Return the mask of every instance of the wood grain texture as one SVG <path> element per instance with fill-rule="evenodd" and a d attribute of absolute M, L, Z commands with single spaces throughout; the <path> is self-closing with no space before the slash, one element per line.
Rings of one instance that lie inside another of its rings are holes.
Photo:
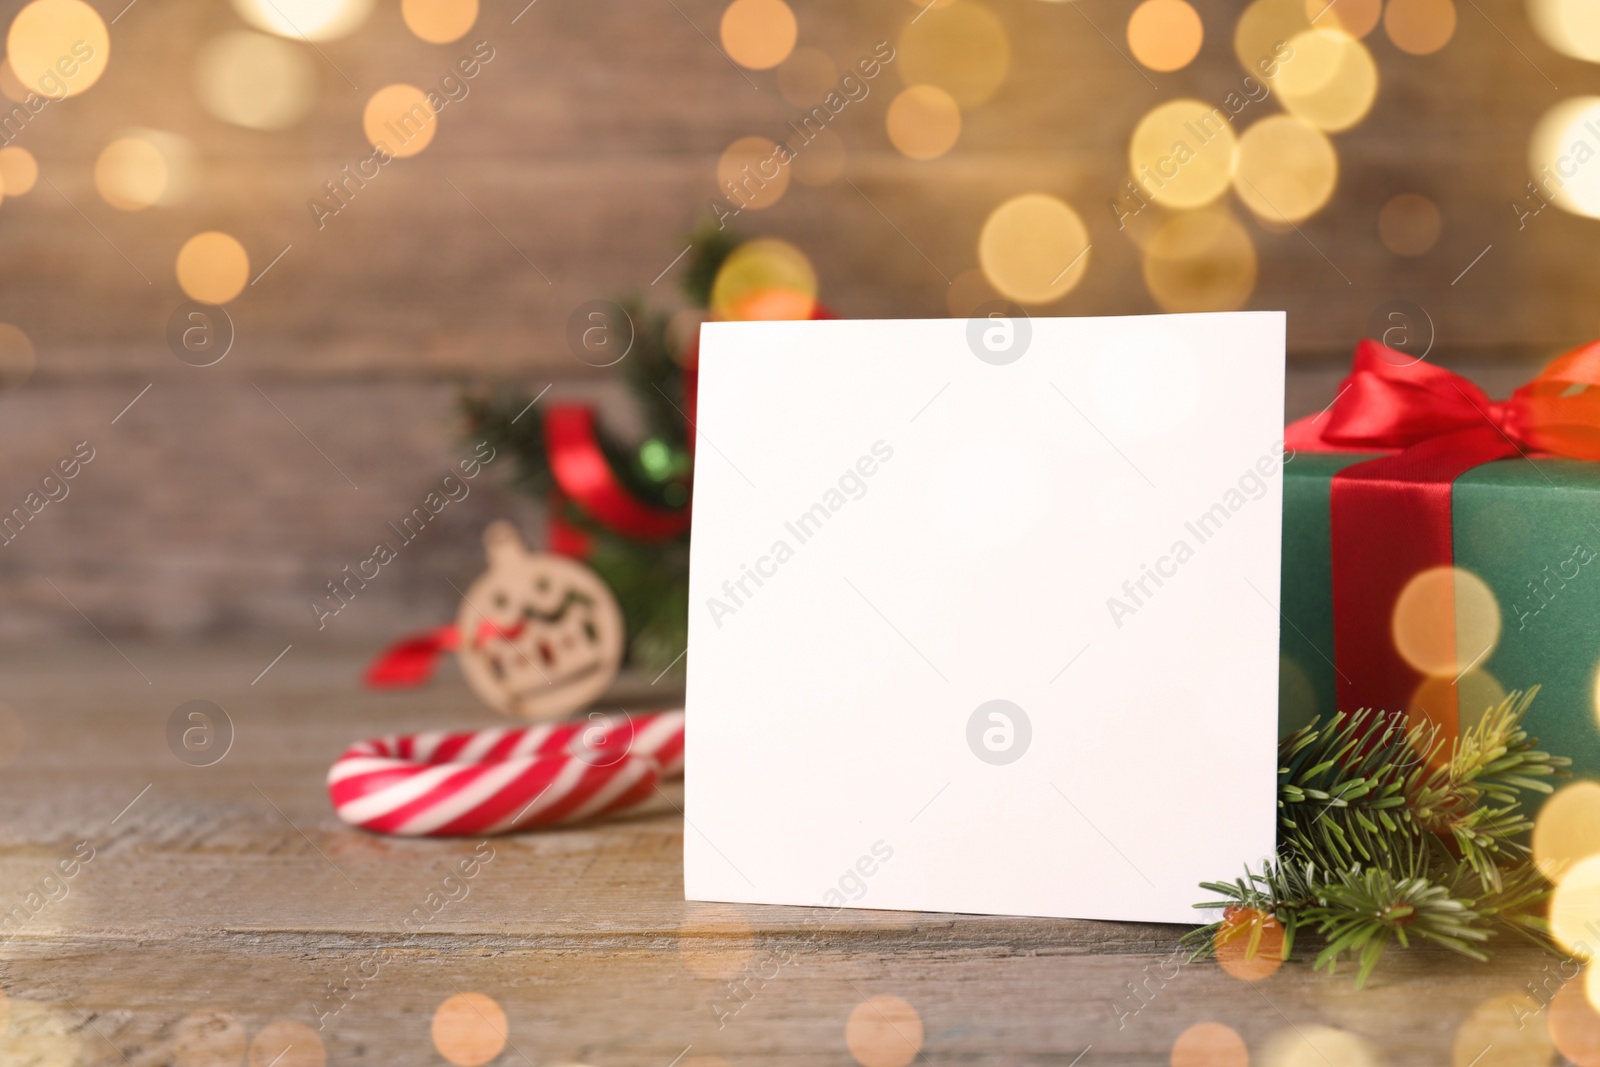
<path fill-rule="evenodd" d="M 1225 1021 L 1258 1053 L 1287 1027 L 1333 1026 L 1361 1036 L 1395 1066 L 1446 1061 L 1462 1019 L 1486 997 L 1521 991 L 1551 959 L 1508 944 L 1490 967 L 1423 950 L 1387 961 L 1366 991 L 1297 962 L 1255 987 L 1238 982 L 1209 962 L 1177 967 L 1168 962 L 1183 927 L 934 914 L 696 904 L 682 901 L 680 793 L 670 789 L 654 811 L 597 826 L 495 839 L 493 857 L 443 906 L 426 902 L 475 841 L 390 841 L 344 828 L 329 811 L 322 784 L 327 765 L 351 740 L 386 731 L 490 724 L 452 673 L 430 690 L 378 695 L 356 689 L 359 660 L 345 652 L 296 648 L 253 685 L 273 646 L 140 646 L 96 644 L 0 650 L 8 705 L 24 725 L 0 785 L 0 904 L 14 908 L 82 840 L 96 850 L 59 898 L 12 928 L 0 947 L 0 976 L 13 1021 L 0 1035 L 4 1063 L 214 1067 L 242 1062 L 242 1055 L 202 1057 L 183 1043 L 195 1013 L 225 1014 L 241 1041 L 284 1019 L 310 1027 L 333 1064 L 438 1065 L 428 1032 L 434 1009 L 454 992 L 485 992 L 506 1010 L 511 1044 L 495 1064 L 584 1062 L 599 1067 L 665 1067 L 680 1055 L 769 1064 L 849 1064 L 844 1023 L 867 996 L 897 995 L 920 1014 L 926 1063 L 1164 1063 L 1175 1036 L 1197 1021 Z M 197 696 L 222 705 L 237 731 L 232 749 L 215 767 L 192 768 L 172 757 L 163 732 L 173 707 Z M 679 697 L 629 678 L 615 695 L 630 707 L 660 706 Z M 420 907 L 432 921 L 403 924 Z"/>

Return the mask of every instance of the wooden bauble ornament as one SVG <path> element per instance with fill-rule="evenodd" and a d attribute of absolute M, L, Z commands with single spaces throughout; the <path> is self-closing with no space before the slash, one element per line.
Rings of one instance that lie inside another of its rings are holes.
<path fill-rule="evenodd" d="M 502 520 L 489 524 L 484 536 L 489 568 L 466 592 L 457 620 L 459 666 L 473 691 L 497 711 L 526 720 L 557 720 L 587 705 L 607 689 L 619 670 L 624 644 L 622 611 L 604 582 L 589 568 L 566 556 L 529 551 L 513 525 Z"/>

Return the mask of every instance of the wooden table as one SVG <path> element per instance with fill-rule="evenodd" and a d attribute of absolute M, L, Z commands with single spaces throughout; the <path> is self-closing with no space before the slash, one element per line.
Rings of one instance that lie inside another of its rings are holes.
<path fill-rule="evenodd" d="M 1331 978 L 1298 961 L 1254 986 L 1229 977 L 1213 963 L 1168 964 L 1182 927 L 848 910 L 817 917 L 805 909 L 685 903 L 681 883 L 682 817 L 669 805 L 606 825 L 498 839 L 473 877 L 447 889 L 443 880 L 477 842 L 391 840 L 344 828 L 331 813 L 322 783 L 329 763 L 351 741 L 387 731 L 494 724 L 448 668 L 432 687 L 403 694 L 362 692 L 359 653 L 297 644 L 262 674 L 282 646 L 143 647 L 95 643 L 0 652 L 4 784 L 0 791 L 0 906 L 14 909 L 0 927 L 10 1024 L 0 1036 L 0 1065 L 50 1064 L 305 1067 L 327 1064 L 444 1064 L 429 1035 L 436 1009 L 460 992 L 484 993 L 505 1011 L 510 1041 L 495 1064 L 707 1067 L 704 1056 L 735 1064 L 851 1064 L 847 1020 L 869 1067 L 893 1067 L 920 1022 L 920 1063 L 1165 1064 L 1177 1035 L 1200 1021 L 1224 1022 L 1247 1040 L 1253 1062 L 1318 1067 L 1324 1055 L 1272 1056 L 1272 1035 L 1297 1032 L 1323 1044 L 1329 1067 L 1356 1067 L 1319 1026 L 1359 1035 L 1383 1064 L 1450 1063 L 1456 1042 L 1489 1044 L 1476 1067 L 1546 1062 L 1514 1052 L 1543 1022 L 1483 1042 L 1481 1026 L 1457 1038 L 1464 1018 L 1488 997 L 1521 992 L 1551 960 L 1508 943 L 1487 968 L 1425 950 L 1389 959 L 1366 990 L 1356 992 L 1349 969 Z M 167 747 L 168 716 L 187 699 L 209 699 L 226 710 L 236 734 L 226 757 L 208 768 L 185 766 Z M 886 1029 L 867 999 L 898 997 L 916 1012 Z M 636 706 L 681 699 L 635 681 L 618 695 Z M 61 881 L 60 859 L 94 853 Z M 420 907 L 426 920 L 404 935 L 401 921 Z"/>

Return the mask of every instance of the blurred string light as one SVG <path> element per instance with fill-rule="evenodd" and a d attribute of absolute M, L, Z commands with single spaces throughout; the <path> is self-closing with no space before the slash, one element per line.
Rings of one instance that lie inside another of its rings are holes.
<path fill-rule="evenodd" d="M 1377 67 L 1368 50 L 1360 41 L 1338 29 L 1310 29 L 1296 35 L 1290 42 L 1294 58 L 1281 64 L 1274 82 L 1285 110 L 1324 130 L 1334 132 L 1345 130 L 1359 123 L 1370 110 L 1376 98 L 1379 83 Z"/>
<path fill-rule="evenodd" d="M 374 0 L 233 0 L 233 7 L 243 19 L 260 29 L 285 37 L 302 40 L 324 41 L 346 36 L 360 26 L 371 12 Z"/>
<path fill-rule="evenodd" d="M 944 90 L 932 85 L 914 85 L 898 94 L 887 109 L 886 124 L 889 140 L 903 155 L 916 160 L 932 160 L 945 154 L 955 145 L 961 130 L 961 113 L 956 101 Z"/>
<path fill-rule="evenodd" d="M 1237 138 L 1225 112 L 1198 100 L 1180 99 L 1160 104 L 1144 116 L 1137 125 L 1130 141 L 1129 166 L 1135 182 L 1151 200 L 1170 208 L 1194 208 L 1211 202 L 1226 193 L 1233 176 Z"/>
<path fill-rule="evenodd" d="M 1527 0 L 1530 19 L 1537 33 L 1551 48 L 1570 57 L 1593 62 L 1600 62 L 1600 5 L 1591 0 Z"/>
<path fill-rule="evenodd" d="M 1540 808 L 1536 817 L 1531 844 L 1534 863 L 1547 878 L 1557 882 L 1565 872 L 1578 863 L 1600 853 L 1600 784 L 1590 780 L 1578 780 L 1559 789 Z"/>
<path fill-rule="evenodd" d="M 1572 213 L 1600 219 L 1600 166 L 1593 162 L 1600 144 L 1600 136 L 1593 131 L 1600 130 L 1600 96 L 1585 96 L 1570 99 L 1554 106 L 1541 117 L 1531 135 L 1528 153 L 1529 169 L 1539 196 Z"/>
<path fill-rule="evenodd" d="M 1203 43 L 1203 26 L 1200 16 L 1186 0 L 1144 0 L 1133 12 L 1128 22 L 1126 34 L 1130 51 L 1136 60 L 1148 68 L 1160 72 L 1176 71 L 1188 65 L 1197 55 Z"/>
<path fill-rule="evenodd" d="M 788 103 L 799 108 L 809 108 L 822 100 L 827 93 L 837 88 L 840 76 L 838 66 L 829 54 L 817 48 L 803 47 L 794 50 L 777 68 L 777 80 L 780 93 Z"/>
<path fill-rule="evenodd" d="M 994 208 L 982 227 L 978 245 L 978 259 L 986 279 L 999 293 L 1021 304 L 1045 304 L 1061 298 L 1078 285 L 1087 272 L 1090 260 L 1090 246 L 1087 229 L 1077 212 L 1062 200 L 1042 193 L 1028 193 L 1009 200 Z"/>
<path fill-rule="evenodd" d="M 207 231 L 189 238 L 180 249 L 176 259 L 176 275 L 181 288 L 189 298 L 199 302 L 217 305 L 223 304 L 238 296 L 248 282 L 249 264 L 248 254 L 240 242 L 231 235 L 217 231 Z"/>
<path fill-rule="evenodd" d="M 796 18 L 784 0 L 735 0 L 724 11 L 720 26 L 720 34 L 724 50 L 735 63 L 752 70 L 766 70 L 777 66 L 787 58 L 794 48 L 799 33 Z"/>
<path fill-rule="evenodd" d="M 13 145 L 0 149 L 0 193 L 7 197 L 27 195 L 35 185 L 38 175 L 38 165 L 32 154 L 27 149 Z"/>
<path fill-rule="evenodd" d="M 31 377 L 36 365 L 36 352 L 28 335 L 21 328 L 9 323 L 0 323 L 0 391 L 7 391 L 23 385 Z"/>
<path fill-rule="evenodd" d="M 1301 221 L 1321 209 L 1332 195 L 1338 179 L 1338 158 L 1330 141 L 1319 129 L 1293 116 L 1275 114 L 1250 126 L 1239 139 L 1234 187 L 1242 202 L 1256 215 L 1270 221 Z"/>
<path fill-rule="evenodd" d="M 363 128 L 368 141 L 376 148 L 381 148 L 396 158 L 405 158 L 421 152 L 431 143 L 437 128 L 437 118 L 423 90 L 407 84 L 393 84 L 378 90 L 369 100 L 363 112 Z"/>
<path fill-rule="evenodd" d="M 1446 675 L 1427 676 L 1418 686 L 1411 696 L 1406 708 L 1408 714 L 1448 728 L 1452 723 L 1462 732 L 1475 727 L 1487 711 L 1499 705 L 1507 695 L 1499 680 L 1482 668 L 1474 667 L 1456 678 Z M 1440 761 L 1448 758 L 1448 752 L 1441 750 L 1438 757 Z"/>
<path fill-rule="evenodd" d="M 806 256 L 792 244 L 775 238 L 761 238 L 743 244 L 727 257 L 713 282 L 709 309 L 715 318 L 726 320 L 808 319 L 814 311 L 818 289 L 816 273 Z"/>
<path fill-rule="evenodd" d="M 1557 991 L 1546 1009 L 1548 1031 L 1556 1050 L 1578 1067 L 1600 1067 L 1600 1014 L 1589 1002 L 1585 994 L 1584 982 L 1568 981 Z"/>
<path fill-rule="evenodd" d="M 1235 27 L 1234 48 L 1240 64 L 1253 76 L 1262 76 L 1261 62 L 1274 58 L 1274 51 L 1284 42 L 1291 42 L 1299 35 L 1313 29 L 1311 18 L 1316 12 L 1308 12 L 1306 0 L 1255 0 L 1242 13 Z M 1320 19 L 1316 25 L 1320 28 L 1329 28 Z M 1289 65 L 1300 62 L 1296 55 Z"/>
<path fill-rule="evenodd" d="M 1375 28 L 1381 16 L 1382 0 L 1303 0 L 1306 16 L 1312 26 L 1318 28 L 1337 29 L 1357 38 L 1363 38 Z"/>
<path fill-rule="evenodd" d="M 1376 1067 L 1381 1062 L 1374 1048 L 1362 1038 L 1350 1032 L 1322 1025 L 1297 1025 L 1269 1037 L 1260 1049 L 1259 1062 L 1262 1067 Z"/>
<path fill-rule="evenodd" d="M 196 91 L 202 105 L 216 117 L 243 127 L 264 130 L 287 128 L 305 117 L 315 102 L 315 69 L 312 60 L 300 46 L 275 37 L 243 30 L 226 33 L 205 43 L 197 54 L 195 70 Z"/>
<path fill-rule="evenodd" d="M 75 96 L 90 88 L 103 74 L 110 55 L 109 33 L 106 25 L 97 12 L 82 0 L 34 0 L 19 11 L 11 23 L 7 38 L 8 62 L 17 78 L 28 91 L 52 98 Z"/>
<path fill-rule="evenodd" d="M 1423 255 L 1434 247 L 1442 231 L 1442 218 L 1438 208 L 1431 199 L 1421 194 L 1403 193 L 1395 196 L 1385 203 L 1378 216 L 1378 228 L 1381 241 L 1387 249 L 1397 255 L 1412 257 Z"/>
<path fill-rule="evenodd" d="M 427 43 L 442 44 L 459 40 L 471 30 L 476 21 L 479 11 L 479 0 L 402 0 L 401 11 L 406 26 L 416 36 Z"/>
<path fill-rule="evenodd" d="M 1600 855 L 1592 855 L 1577 862 L 1561 874 L 1549 902 L 1548 923 L 1551 936 L 1561 947 L 1587 960 L 1592 959 L 1600 945 Z M 1591 975 L 1596 970 L 1591 964 Z"/>
<path fill-rule="evenodd" d="M 1455 30 L 1457 19 L 1454 3 L 1450 0 L 1389 0 L 1384 15 L 1385 30 L 1391 41 L 1400 50 L 1415 55 L 1427 55 L 1439 51 L 1449 42 Z"/>
<path fill-rule="evenodd" d="M 1165 312 L 1229 311 L 1242 307 L 1255 287 L 1258 267 L 1255 247 L 1247 231 L 1225 208 L 1216 208 L 1178 213 L 1163 221 L 1143 250 L 1142 275 L 1150 294 Z"/>
<path fill-rule="evenodd" d="M 750 136 L 736 140 L 726 148 L 719 158 L 716 169 L 718 191 L 737 208 L 762 210 L 778 202 L 787 190 L 791 172 L 784 160 L 787 149 L 781 151 L 776 143 L 764 137 Z"/>
<path fill-rule="evenodd" d="M 1426 675 L 1457 676 L 1475 664 L 1487 659 L 1499 640 L 1502 621 L 1501 611 L 1491 587 L 1473 572 L 1451 565 L 1424 569 L 1407 582 L 1396 601 L 1390 624 L 1396 649 L 1411 667 Z"/>
<path fill-rule="evenodd" d="M 1010 61 L 1010 41 L 998 17 L 975 0 L 965 0 L 947 7 L 935 6 L 911 21 L 900 34 L 896 66 L 906 85 L 932 84 L 946 91 L 963 108 L 975 107 L 988 101 L 1003 83 Z"/>
<path fill-rule="evenodd" d="M 1548 1067 L 1553 1058 L 1554 1048 L 1546 1026 L 1528 1023 L 1538 1018 L 1543 1006 L 1531 997 L 1520 994 L 1493 997 L 1478 1004 L 1460 1025 L 1453 1043 L 1451 1059 L 1452 1067 Z"/>
<path fill-rule="evenodd" d="M 467 992 L 455 994 L 445 999 L 435 1011 L 431 1025 L 432 1041 L 440 1056 L 456 1067 L 480 1067 L 499 1056 L 507 1045 L 509 1030 L 507 1017 L 502 1007 L 494 998 L 482 993 Z"/>
<path fill-rule="evenodd" d="M 1218 1022 L 1208 1021 L 1194 1024 L 1183 1031 L 1174 1042 L 1169 1055 L 1170 1067 L 1249 1067 L 1249 1056 L 1247 1047 L 1241 1036 L 1229 1026 Z"/>
<path fill-rule="evenodd" d="M 94 170 L 95 187 L 107 204 L 123 211 L 139 211 L 158 204 L 171 205 L 185 200 L 192 186 L 195 154 L 193 147 L 184 137 L 164 131 L 135 128 L 109 143 L 97 157 Z"/>

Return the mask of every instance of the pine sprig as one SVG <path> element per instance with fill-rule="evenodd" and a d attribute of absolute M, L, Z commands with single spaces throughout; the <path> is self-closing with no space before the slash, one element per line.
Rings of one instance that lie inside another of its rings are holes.
<path fill-rule="evenodd" d="M 1481 945 L 1503 929 L 1548 945 L 1540 907 L 1551 887 L 1531 863 L 1523 839 L 1532 825 L 1521 805 L 1524 792 L 1548 793 L 1570 760 L 1538 750 L 1522 724 L 1537 689 L 1512 694 L 1449 744 L 1436 725 L 1363 709 L 1297 730 L 1280 741 L 1278 853 L 1276 859 L 1232 882 L 1203 883 L 1201 887 L 1223 898 L 1196 907 L 1228 906 L 1224 921 L 1192 931 L 1185 939 L 1200 956 L 1233 936 L 1254 917 L 1269 918 L 1284 930 L 1280 957 L 1289 959 L 1297 931 L 1312 931 L 1325 942 L 1314 966 L 1331 971 L 1347 955 L 1358 961 L 1357 986 L 1365 983 L 1390 943 L 1432 942 L 1475 960 L 1488 958 Z M 1259 945 L 1254 940 L 1245 950 L 1248 959 Z"/>

